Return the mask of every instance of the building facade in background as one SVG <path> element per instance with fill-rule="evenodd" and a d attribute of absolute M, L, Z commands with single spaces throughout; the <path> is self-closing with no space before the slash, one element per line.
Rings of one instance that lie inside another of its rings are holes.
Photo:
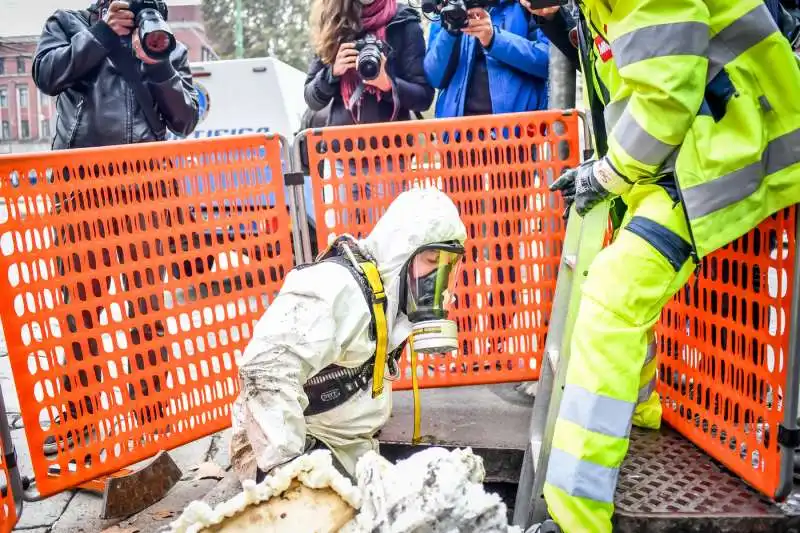
<path fill-rule="evenodd" d="M 38 39 L 46 19 L 57 9 L 84 9 L 91 4 L 91 0 L 0 0 L 0 94 L 0 154 L 50 150 L 55 118 L 55 99 L 39 92 L 31 77 L 32 65 Z M 168 0 L 170 12 L 169 22 L 178 40 L 187 45 L 191 62 L 215 60 L 216 55 L 206 35 L 202 12 L 201 0 Z"/>

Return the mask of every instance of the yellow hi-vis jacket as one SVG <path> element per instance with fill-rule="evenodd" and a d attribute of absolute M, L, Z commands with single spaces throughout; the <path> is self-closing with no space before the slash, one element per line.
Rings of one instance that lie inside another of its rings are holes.
<path fill-rule="evenodd" d="M 608 155 L 614 166 L 632 181 L 649 180 L 674 169 L 699 257 L 705 256 L 751 230 L 769 215 L 800 201 L 800 65 L 761 0 L 583 0 L 581 7 L 593 40 L 592 61 L 604 99 L 608 134 Z"/>

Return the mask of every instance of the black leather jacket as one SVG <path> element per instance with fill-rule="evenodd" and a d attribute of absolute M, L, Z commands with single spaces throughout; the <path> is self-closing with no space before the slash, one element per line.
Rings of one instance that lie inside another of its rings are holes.
<path fill-rule="evenodd" d="M 106 24 L 88 11 L 72 11 L 58 10 L 48 19 L 38 44 L 33 66 L 33 78 L 39 90 L 48 95 L 57 97 L 57 119 L 52 146 L 54 150 L 147 142 L 166 139 L 166 127 L 179 135 L 187 135 L 193 131 L 199 119 L 198 96 L 193 86 L 186 47 L 179 43 L 169 60 L 155 65 L 149 65 L 139 62 L 142 81 L 150 91 L 163 125 L 158 131 L 152 131 L 131 87 L 109 59 L 109 51 L 123 45 L 123 40 Z"/>

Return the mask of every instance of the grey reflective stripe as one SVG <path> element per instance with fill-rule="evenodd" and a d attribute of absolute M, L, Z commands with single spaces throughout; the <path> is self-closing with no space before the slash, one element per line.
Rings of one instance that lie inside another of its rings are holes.
<path fill-rule="evenodd" d="M 627 97 L 607 104 L 604 110 L 604 118 L 607 132 L 611 132 L 618 121 L 624 112 L 629 100 Z"/>
<path fill-rule="evenodd" d="M 757 6 L 722 30 L 711 39 L 708 50 L 709 66 L 707 81 L 711 80 L 723 69 L 725 65 L 733 60 L 774 33 L 779 31 L 765 3 L 760 2 Z"/>
<path fill-rule="evenodd" d="M 770 142 L 760 160 L 739 170 L 705 183 L 683 190 L 684 204 L 690 220 L 694 220 L 705 216 L 745 199 L 757 190 L 765 177 L 785 169 L 800 162 L 800 129 L 780 137 Z"/>
<path fill-rule="evenodd" d="M 591 431 L 612 437 L 627 438 L 629 434 L 632 415 L 635 407 L 632 403 L 592 393 L 586 389 L 577 385 L 567 384 L 564 390 L 558 417 Z"/>
<path fill-rule="evenodd" d="M 648 345 L 646 358 L 643 366 L 647 366 L 657 355 L 657 346 L 655 341 L 651 341 Z"/>
<path fill-rule="evenodd" d="M 652 166 L 660 166 L 678 147 L 665 143 L 654 137 L 641 126 L 631 112 L 628 105 L 617 122 L 612 134 L 616 141 L 631 157 L 644 164 Z"/>
<path fill-rule="evenodd" d="M 648 384 L 641 388 L 638 395 L 637 404 L 641 404 L 649 399 L 656 386 L 656 379 L 657 378 L 653 377 Z"/>
<path fill-rule="evenodd" d="M 587 461 L 579 459 L 564 451 L 553 448 L 550 455 L 546 478 L 546 482 L 562 490 L 572 496 L 584 498 L 605 503 L 612 503 L 619 473 L 619 468 L 609 468 Z"/>
<path fill-rule="evenodd" d="M 689 55 L 706 57 L 710 33 L 709 27 L 705 23 L 697 22 L 675 22 L 644 27 L 630 32 L 619 37 L 610 44 L 617 68 L 621 70 L 625 67 L 634 63 L 654 58 L 663 57 Z"/>

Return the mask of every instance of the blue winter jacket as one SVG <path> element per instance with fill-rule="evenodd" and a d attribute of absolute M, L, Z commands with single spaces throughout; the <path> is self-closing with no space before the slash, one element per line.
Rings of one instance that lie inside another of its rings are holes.
<path fill-rule="evenodd" d="M 536 25 L 531 23 L 531 18 L 517 1 L 510 0 L 488 9 L 495 29 L 493 41 L 485 51 L 493 111 L 495 114 L 547 109 L 547 85 L 549 61 L 549 42 Z M 475 58 L 475 46 L 482 46 L 477 39 L 463 34 L 451 35 L 437 22 L 431 25 L 428 45 L 424 64 L 427 77 L 431 85 L 440 90 L 436 106 L 436 117 L 455 117 L 463 115 L 466 96 Z"/>

